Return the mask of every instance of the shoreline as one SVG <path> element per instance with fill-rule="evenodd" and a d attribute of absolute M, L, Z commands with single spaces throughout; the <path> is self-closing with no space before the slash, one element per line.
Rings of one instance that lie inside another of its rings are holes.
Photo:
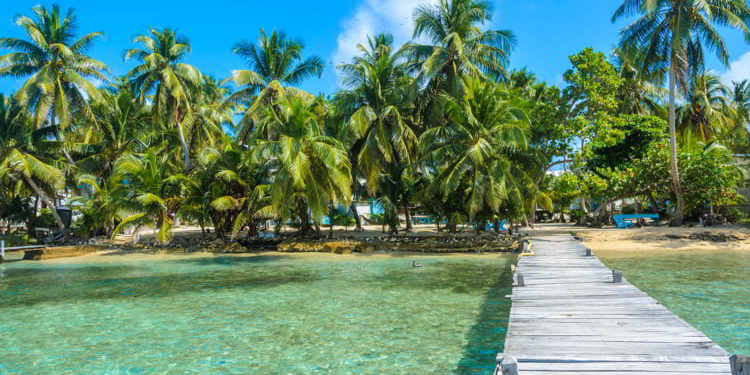
<path fill-rule="evenodd" d="M 560 224 L 553 225 L 543 225 L 535 229 L 523 231 L 532 237 L 536 234 L 559 232 L 574 234 L 596 253 L 605 253 L 609 256 L 625 256 L 629 254 L 699 253 L 725 251 L 750 252 L 750 229 L 739 226 L 693 227 L 679 227 L 675 228 L 663 226 L 625 229 L 606 228 L 598 229 Z"/>
<path fill-rule="evenodd" d="M 282 259 L 310 261 L 328 260 L 333 261 L 342 261 L 371 259 L 435 257 L 455 258 L 464 257 L 493 257 L 502 258 L 514 254 L 510 252 L 456 252 L 452 253 L 440 252 L 388 251 L 378 251 L 370 253 L 356 253 L 342 254 L 323 252 L 292 252 L 266 251 L 247 253 L 188 252 L 184 253 L 168 253 L 158 252 L 154 253 L 136 252 L 125 252 L 115 249 L 94 252 L 79 256 L 45 259 L 24 263 L 34 263 L 54 265 L 59 264 L 94 263 L 103 264 L 119 262 L 145 262 L 228 257 L 233 258 L 274 257 Z M 5 264 L 11 264 L 24 261 L 21 259 L 9 259 Z"/>

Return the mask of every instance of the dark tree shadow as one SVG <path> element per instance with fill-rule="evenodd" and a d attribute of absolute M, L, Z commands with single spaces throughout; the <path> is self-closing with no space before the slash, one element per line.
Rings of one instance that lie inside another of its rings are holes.
<path fill-rule="evenodd" d="M 512 274 L 509 266 L 503 272 L 497 275 L 491 286 L 484 295 L 479 314 L 476 321 L 467 334 L 467 342 L 463 350 L 462 356 L 453 372 L 454 375 L 489 375 L 494 371 L 496 364 L 496 354 L 504 350 L 504 344 L 509 318 L 511 300 L 504 297 L 512 292 Z"/>

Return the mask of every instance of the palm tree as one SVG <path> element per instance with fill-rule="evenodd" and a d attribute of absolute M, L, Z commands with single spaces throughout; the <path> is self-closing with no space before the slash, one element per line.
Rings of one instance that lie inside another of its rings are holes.
<path fill-rule="evenodd" d="M 37 156 L 30 124 L 31 120 L 27 116 L 25 111 L 21 105 L 13 99 L 0 95 L 0 179 L 9 185 L 18 180 L 35 193 L 50 210 L 59 228 L 65 237 L 65 226 L 57 213 L 55 204 L 49 199 L 47 193 L 53 194 L 64 185 L 64 174 L 41 157 Z"/>
<path fill-rule="evenodd" d="M 59 6 L 55 5 L 50 10 L 40 5 L 32 8 L 37 20 L 24 16 L 18 16 L 15 21 L 16 25 L 23 28 L 29 40 L 10 38 L 0 38 L 0 48 L 11 49 L 15 51 L 0 57 L 0 77 L 29 77 L 17 94 L 19 104 L 33 111 L 33 119 L 35 127 L 40 128 L 45 120 L 49 120 L 48 126 L 53 129 L 59 141 L 64 142 L 61 132 L 70 124 L 71 114 L 76 109 L 88 116 L 91 112 L 85 97 L 96 98 L 99 92 L 88 78 L 106 81 L 104 73 L 108 70 L 105 64 L 86 55 L 86 53 L 103 34 L 99 32 L 90 33 L 75 40 L 75 31 L 78 26 L 74 11 L 70 8 L 63 18 Z M 75 164 L 67 150 L 63 147 L 63 153 L 69 164 Z"/>
<path fill-rule="evenodd" d="M 139 230 L 144 225 L 155 225 L 156 238 L 162 245 L 170 242 L 172 223 L 171 216 L 175 211 L 183 175 L 174 173 L 167 154 L 159 155 L 150 150 L 144 154 L 127 154 L 116 161 L 115 168 L 114 183 L 115 187 L 111 194 L 116 206 L 121 208 L 117 215 L 123 219 L 114 230 L 112 236 L 119 234 L 127 227 L 134 225 L 133 242 L 137 242 Z"/>
<path fill-rule="evenodd" d="M 746 79 L 740 82 L 732 82 L 733 86 L 731 91 L 733 104 L 736 111 L 738 123 L 745 127 L 750 121 L 750 80 Z"/>
<path fill-rule="evenodd" d="M 198 158 L 198 167 L 183 183 L 184 202 L 180 206 L 180 215 L 197 221 L 205 234 L 206 223 L 212 223 L 217 237 L 223 238 L 226 232 L 231 232 L 233 237 L 246 226 L 250 227 L 249 236 L 257 235 L 259 220 L 254 216 L 263 203 L 258 197 L 257 187 L 263 183 L 267 183 L 265 171 L 260 169 L 251 159 L 251 154 L 245 151 L 243 146 L 224 136 L 217 147 L 207 147 L 202 149 Z"/>
<path fill-rule="evenodd" d="M 314 76 L 321 77 L 324 66 L 322 59 L 316 56 L 302 59 L 303 43 L 298 40 L 289 39 L 283 31 L 273 31 L 269 37 L 261 28 L 256 43 L 241 41 L 233 46 L 232 52 L 245 60 L 251 70 L 233 70 L 229 79 L 240 88 L 227 99 L 228 103 L 241 103 L 254 106 L 245 112 L 245 115 L 240 123 L 241 127 L 237 138 L 244 141 L 251 130 L 253 125 L 253 114 L 262 100 L 257 100 L 256 96 L 262 98 L 270 95 L 277 90 L 276 86 L 298 86 L 306 79 Z M 287 89 L 287 96 L 295 91 Z"/>
<path fill-rule="evenodd" d="M 81 167 L 92 173 L 105 178 L 112 174 L 115 161 L 128 152 L 136 152 L 145 150 L 147 144 L 142 140 L 145 139 L 144 133 L 148 133 L 150 115 L 147 107 L 139 103 L 127 89 L 114 94 L 103 89 L 98 99 L 94 100 L 91 106 L 95 120 L 86 131 L 89 135 L 89 155 L 80 161 Z"/>
<path fill-rule="evenodd" d="M 611 22 L 616 22 L 619 18 L 637 15 L 641 17 L 621 31 L 620 48 L 643 48 L 643 66 L 649 69 L 668 71 L 669 81 L 669 119 L 671 153 L 670 158 L 672 183 L 677 203 L 672 225 L 682 225 L 685 204 L 679 178 L 677 158 L 675 91 L 678 83 L 685 89 L 686 76 L 702 71 L 705 48 L 715 53 L 721 63 L 728 67 L 729 54 L 723 39 L 714 25 L 731 27 L 741 30 L 745 35 L 746 39 L 750 38 L 750 31 L 745 20 L 750 19 L 750 8 L 745 1 L 707 0 L 623 0 L 622 5 L 615 11 Z"/>
<path fill-rule="evenodd" d="M 488 75 L 494 78 L 507 78 L 507 68 L 510 54 L 516 42 L 516 36 L 509 30 L 481 30 L 482 25 L 491 22 L 492 14 L 491 2 L 484 0 L 441 0 L 435 5 L 420 5 L 414 12 L 415 27 L 413 38 L 426 37 L 431 44 L 413 44 L 409 46 L 413 59 L 427 79 L 432 80 L 436 78 L 444 83 L 443 88 L 452 93 L 458 93 L 461 82 L 460 75 L 467 74 L 483 77 Z"/>
<path fill-rule="evenodd" d="M 223 101 L 229 90 L 225 87 L 213 77 L 204 75 L 201 83 L 194 91 L 191 96 L 193 109 L 191 118 L 189 123 L 182 124 L 188 129 L 191 136 L 189 140 L 190 149 L 200 149 L 203 147 L 218 147 L 223 140 L 224 136 L 223 125 L 233 129 L 232 115 L 234 114 L 234 108 L 223 105 Z"/>
<path fill-rule="evenodd" d="M 427 130 L 420 136 L 420 143 L 423 155 L 436 161 L 437 175 L 428 189 L 437 192 L 443 199 L 464 202 L 464 211 L 471 220 L 481 212 L 497 214 L 516 184 L 514 174 L 518 175 L 522 171 L 514 169 L 514 160 L 519 152 L 527 147 L 528 117 L 501 85 L 466 75 L 463 79 L 466 92 L 462 99 L 447 95 L 442 95 L 449 121 L 445 126 L 437 126 Z M 517 192 L 512 192 L 518 198 Z"/>
<path fill-rule="evenodd" d="M 274 105 L 278 110 L 270 106 L 264 109 L 259 119 L 258 140 L 252 152 L 254 161 L 265 163 L 273 173 L 271 181 L 267 189 L 270 196 L 270 205 L 260 210 L 260 214 L 271 214 L 283 221 L 294 216 L 299 218 L 303 231 L 309 230 L 310 219 L 318 229 L 321 218 L 327 213 L 329 203 L 337 204 L 343 203 L 348 205 L 351 198 L 351 168 L 345 146 L 335 138 L 325 135 L 324 120 L 326 113 L 317 106 L 316 102 L 293 96 L 281 96 L 277 96 Z"/>
<path fill-rule="evenodd" d="M 644 51 L 638 49 L 634 46 L 627 46 L 627 48 L 618 47 L 614 49 L 613 55 L 618 72 L 622 81 L 617 94 L 617 100 L 619 104 L 618 113 L 628 114 L 657 115 L 664 113 L 664 108 L 660 103 L 667 92 L 662 89 L 664 70 L 649 71 L 643 64 Z"/>
<path fill-rule="evenodd" d="M 141 64 L 130 70 L 128 76 L 133 90 L 138 96 L 141 103 L 145 102 L 147 95 L 153 94 L 152 105 L 154 124 L 165 118 L 168 125 L 175 124 L 182 150 L 185 169 L 192 169 L 192 163 L 190 157 L 190 151 L 182 124 L 184 120 L 190 121 L 192 114 L 190 99 L 191 90 L 201 83 L 201 72 L 193 66 L 181 62 L 191 50 L 190 41 L 184 36 L 169 28 L 161 30 L 149 29 L 149 35 L 140 35 L 134 38 L 133 42 L 142 44 L 144 48 L 127 49 L 124 54 L 125 61 L 134 58 Z"/>
<path fill-rule="evenodd" d="M 334 102 L 345 123 L 338 136 L 349 145 L 349 152 L 354 176 L 361 174 L 366 177 L 368 191 L 373 197 L 377 192 L 378 182 L 384 169 L 394 169 L 388 164 L 410 167 L 415 156 L 414 152 L 417 139 L 413 131 L 406 122 L 404 118 L 416 98 L 416 82 L 407 73 L 407 62 L 404 49 L 393 51 L 393 37 L 387 34 L 381 34 L 373 38 L 368 37 L 368 46 L 358 45 L 362 55 L 353 59 L 352 63 L 338 66 L 345 76 L 343 83 L 346 88 L 336 93 Z"/>
<path fill-rule="evenodd" d="M 730 100 L 729 91 L 721 82 L 718 76 L 711 74 L 706 74 L 692 77 L 687 95 L 685 104 L 677 110 L 677 128 L 683 133 L 691 133 L 696 135 L 704 142 L 708 142 L 714 138 L 723 131 L 732 129 L 734 122 Z"/>

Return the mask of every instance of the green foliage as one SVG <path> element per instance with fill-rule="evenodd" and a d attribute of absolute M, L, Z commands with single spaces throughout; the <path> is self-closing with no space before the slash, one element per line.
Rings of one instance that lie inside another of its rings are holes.
<path fill-rule="evenodd" d="M 627 0 L 614 17 L 637 14 L 644 17 L 622 30 L 622 41 L 612 56 L 587 48 L 571 56 L 563 88 L 539 82 L 529 70 L 506 71 L 516 40 L 512 31 L 487 29 L 492 17 L 491 3 L 478 0 L 442 0 L 415 8 L 414 41 L 396 47 L 390 34 L 377 34 L 358 47 L 359 55 L 337 67 L 343 76 L 342 87 L 333 97 L 315 96 L 298 88 L 305 80 L 321 76 L 325 64 L 319 57 L 304 57 L 304 43 L 278 31 L 260 32 L 255 42 L 239 41 L 231 51 L 246 62 L 249 70 L 233 70 L 225 80 L 204 75 L 188 62 L 191 46 L 187 37 L 171 29 L 150 29 L 132 40 L 139 47 L 124 51 L 124 59 L 138 62 L 125 76 L 109 77 L 106 65 L 87 56 L 86 52 L 103 34 L 94 32 L 76 40 L 74 12 L 62 14 L 58 8 L 33 7 L 34 17 L 18 16 L 15 23 L 27 33 L 26 39 L 0 38 L 0 47 L 12 52 L 0 57 L 0 76 L 26 79 L 16 94 L 0 101 L 0 222 L 62 225 L 54 210 L 34 218 L 31 201 L 54 207 L 58 190 L 74 191 L 83 218 L 74 225 L 84 235 L 116 235 L 128 227 L 154 227 L 159 243 L 169 242 L 175 216 L 221 238 L 248 230 L 249 236 L 257 235 L 263 221 L 290 222 L 307 232 L 337 205 L 348 205 L 355 194 L 378 199 L 386 212 L 373 218 L 395 233 L 401 224 L 398 211 L 415 206 L 456 230 L 458 222 L 484 222 L 505 219 L 523 223 L 540 207 L 567 211 L 572 202 L 647 196 L 657 203 L 675 199 L 666 147 L 667 111 L 663 105 L 665 74 L 672 68 L 674 84 L 686 92 L 676 116 L 681 131 L 679 160 L 688 212 L 696 217 L 710 205 L 728 216 L 739 199 L 734 189 L 742 182 L 727 150 L 709 142 L 720 141 L 736 152 L 750 149 L 746 126 L 750 120 L 750 83 L 736 83 L 731 91 L 702 69 L 703 46 L 725 61 L 725 45 L 712 24 L 735 26 L 747 34 L 748 5 L 705 0 L 716 12 L 701 11 L 696 2 Z M 547 172 L 560 164 L 572 172 L 549 178 Z M 351 224 L 348 213 L 333 216 L 335 225 Z M 106 82 L 107 88 L 95 89 L 92 78 Z"/>
<path fill-rule="evenodd" d="M 413 64 L 420 68 L 420 73 L 436 87 L 453 95 L 460 95 L 463 76 L 498 78 L 502 79 L 507 76 L 506 68 L 513 48 L 516 43 L 516 37 L 511 30 L 483 30 L 482 26 L 491 22 L 492 14 L 490 3 L 482 0 L 442 0 L 435 5 L 421 5 L 416 8 L 414 14 L 414 39 L 425 38 L 432 44 L 411 43 L 407 45 Z"/>
<path fill-rule="evenodd" d="M 86 97 L 96 97 L 98 93 L 95 87 L 87 78 L 93 78 L 108 81 L 104 74 L 108 69 L 105 64 L 89 57 L 85 54 L 104 33 L 98 32 L 90 33 L 76 40 L 75 33 L 78 24 L 74 12 L 71 8 L 64 16 L 57 4 L 50 9 L 39 5 L 32 8 L 36 19 L 21 15 L 16 17 L 15 22 L 27 34 L 28 40 L 12 38 L 0 38 L 0 48 L 11 49 L 16 52 L 3 56 L 0 60 L 0 77 L 29 78 L 17 93 L 19 104 L 25 107 L 34 108 L 33 114 L 34 124 L 37 128 L 43 126 L 44 121 L 49 120 L 49 126 L 56 127 L 55 121 L 59 120 L 59 127 L 64 130 L 69 124 L 74 111 L 79 110 L 86 114 L 90 113 Z"/>
<path fill-rule="evenodd" d="M 583 185 L 579 177 L 572 173 L 564 173 L 559 176 L 549 176 L 548 186 L 551 191 L 550 197 L 560 213 L 567 211 L 569 207 L 576 199 L 582 195 Z"/>
<path fill-rule="evenodd" d="M 705 212 L 710 207 L 719 208 L 738 204 L 743 201 L 735 189 L 743 184 L 743 178 L 741 173 L 727 149 L 716 144 L 712 144 L 696 151 L 685 151 L 679 154 L 678 160 L 681 173 L 681 182 L 685 188 L 686 207 L 688 216 L 696 217 Z M 666 146 L 662 144 L 650 151 L 641 159 L 625 170 L 622 183 L 632 186 L 631 191 L 635 194 L 650 193 L 658 197 L 674 200 L 668 173 L 669 166 Z"/>
<path fill-rule="evenodd" d="M 245 60 L 252 70 L 233 70 L 227 81 L 233 82 L 240 89 L 227 97 L 226 103 L 244 105 L 251 108 L 244 111 L 244 115 L 239 124 L 238 140 L 245 142 L 252 129 L 258 119 L 256 112 L 260 104 L 266 105 L 280 86 L 296 86 L 302 83 L 305 79 L 316 76 L 320 78 L 323 72 L 324 67 L 323 60 L 315 56 L 302 60 L 302 52 L 305 46 L 301 41 L 289 39 L 284 32 L 273 31 L 269 37 L 262 28 L 255 44 L 245 41 L 239 42 L 233 46 L 232 52 Z M 289 94 L 293 94 L 296 90 L 291 87 L 285 87 Z M 305 95 L 304 91 L 296 94 Z"/>
<path fill-rule="evenodd" d="M 500 85 L 467 76 L 464 80 L 465 94 L 460 100 L 448 95 L 443 96 L 445 110 L 450 121 L 447 125 L 431 128 L 424 132 L 420 138 L 423 153 L 430 155 L 438 172 L 427 190 L 441 196 L 443 201 L 455 198 L 455 194 L 464 194 L 464 207 L 462 211 L 472 218 L 482 211 L 496 213 L 511 194 L 519 195 L 515 186 L 519 170 L 515 169 L 513 161 L 527 146 L 528 119 L 524 111 L 518 107 L 514 97 Z"/>
<path fill-rule="evenodd" d="M 307 225 L 309 219 L 318 224 L 326 212 L 330 202 L 348 205 L 351 200 L 351 168 L 345 147 L 340 141 L 325 135 L 324 123 L 325 111 L 318 107 L 317 103 L 294 97 L 285 97 L 281 91 L 273 106 L 266 108 L 259 122 L 256 145 L 252 152 L 254 161 L 268 163 L 275 171 L 268 186 L 268 191 L 271 201 L 264 211 L 284 220 L 292 216 L 292 209 L 295 205 L 303 225 Z M 312 218 L 307 218 L 307 209 L 311 210 Z"/>
<path fill-rule="evenodd" d="M 584 148 L 586 142 L 595 140 L 599 142 L 611 143 L 614 136 L 612 129 L 616 121 L 615 114 L 618 107 L 617 94 L 622 81 L 614 66 L 609 61 L 607 56 L 590 48 L 587 48 L 569 58 L 573 67 L 565 72 L 564 79 L 567 85 L 563 93 L 568 103 L 573 103 L 569 115 L 572 120 L 568 125 L 582 141 Z"/>
<path fill-rule="evenodd" d="M 590 155 L 587 161 L 588 168 L 594 171 L 606 169 L 626 168 L 629 164 L 645 155 L 657 143 L 663 142 L 666 138 L 666 121 L 654 116 L 632 115 L 622 115 L 612 127 L 612 136 L 607 140 L 596 139 L 592 144 Z"/>

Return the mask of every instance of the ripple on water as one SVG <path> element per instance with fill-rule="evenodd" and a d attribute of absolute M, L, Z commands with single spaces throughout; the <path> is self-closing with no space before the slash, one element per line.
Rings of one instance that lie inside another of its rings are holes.
<path fill-rule="evenodd" d="M 157 261 L 122 261 L 102 263 L 16 263 L 0 266 L 4 274 L 0 282 L 0 373 L 67 374 L 387 374 L 409 374 L 429 372 L 444 374 L 487 374 L 493 369 L 495 352 L 502 350 L 510 304 L 504 297 L 510 291 L 509 255 L 446 257 L 432 255 L 418 258 L 425 268 L 412 269 L 410 257 L 379 257 L 299 259 L 285 256 L 247 257 L 215 257 Z"/>

